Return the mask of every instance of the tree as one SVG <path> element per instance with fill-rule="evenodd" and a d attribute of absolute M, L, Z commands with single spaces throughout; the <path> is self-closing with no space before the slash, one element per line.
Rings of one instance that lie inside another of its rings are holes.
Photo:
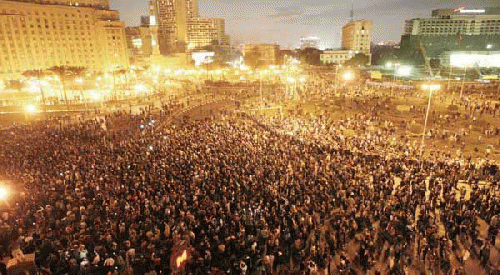
<path fill-rule="evenodd" d="M 371 48 L 372 59 L 371 62 L 372 65 L 379 65 L 384 66 L 389 62 L 396 63 L 398 62 L 407 64 L 405 63 L 407 62 L 400 62 L 401 55 L 399 47 L 399 45 L 377 45 L 372 43 Z"/>
<path fill-rule="evenodd" d="M 302 50 L 301 50 L 299 54 L 299 57 L 302 63 L 305 64 L 317 66 L 321 65 L 321 61 L 320 58 L 323 51 L 320 50 L 315 48 L 306 48 Z"/>
<path fill-rule="evenodd" d="M 71 66 L 54 66 L 50 68 L 51 71 L 58 75 L 63 89 L 64 98 L 68 111 L 69 109 L 69 103 L 67 98 L 66 85 L 66 81 L 72 78 L 78 77 L 82 75 L 85 70 L 85 68 L 83 67 Z"/>
<path fill-rule="evenodd" d="M 361 53 L 359 53 L 355 55 L 351 59 L 345 62 L 345 65 L 350 66 L 356 66 L 354 67 L 366 65 L 370 62 L 370 58 L 368 55 Z"/>
<path fill-rule="evenodd" d="M 43 88 L 41 84 L 41 78 L 48 74 L 47 73 L 47 72 L 43 70 L 27 70 L 22 73 L 25 77 L 32 78 L 36 78 L 39 88 L 42 99 L 42 107 L 44 111 L 45 114 L 46 112 L 46 101 L 44 92 Z"/>
<path fill-rule="evenodd" d="M 432 69 L 439 69 L 441 65 L 440 62 L 440 60 L 438 59 L 434 59 L 436 58 L 430 60 L 430 65 Z"/>

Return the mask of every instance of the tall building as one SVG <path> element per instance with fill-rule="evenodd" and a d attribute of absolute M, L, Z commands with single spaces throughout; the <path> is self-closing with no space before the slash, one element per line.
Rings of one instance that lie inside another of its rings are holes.
<path fill-rule="evenodd" d="M 455 66 L 459 67 L 470 66 L 482 67 L 499 66 L 499 64 L 494 64 L 490 61 L 497 59 L 496 55 L 500 54 L 500 7 L 494 8 L 468 9 L 464 8 L 450 9 L 441 9 L 433 10 L 430 18 L 417 18 L 406 21 L 405 32 L 401 39 L 401 52 L 409 59 L 416 55 L 428 60 L 439 60 L 442 66 Z"/>
<path fill-rule="evenodd" d="M 109 10 L 108 0 L 87 0 L 79 1 L 76 5 L 74 0 L 16 1 L 10 1 L 0 0 L 0 72 L 9 73 L 20 72 L 32 69 L 46 69 L 51 67 L 64 65 L 85 67 L 92 70 L 106 71 L 129 66 L 125 34 L 124 23 L 120 21 L 118 11 Z"/>
<path fill-rule="evenodd" d="M 352 20 L 353 16 L 353 11 L 351 11 L 351 21 L 342 28 L 342 49 L 324 51 L 320 56 L 320 60 L 322 64 L 333 64 L 340 65 L 352 59 L 357 54 L 361 53 L 368 56 L 368 64 L 371 64 L 371 34 L 373 25 L 373 21 L 363 20 Z"/>
<path fill-rule="evenodd" d="M 198 17 L 198 9 L 196 0 L 154 0 L 151 2 L 152 10 L 152 14 L 155 18 L 156 23 L 158 27 L 158 35 L 160 51 L 163 54 L 175 53 L 180 52 L 185 52 L 188 38 L 188 21 Z"/>
<path fill-rule="evenodd" d="M 300 42 L 300 49 L 305 50 L 303 49 L 309 48 L 313 48 L 318 49 L 319 47 L 320 42 L 320 38 L 318 37 L 311 36 L 309 37 L 301 37 Z"/>
<path fill-rule="evenodd" d="M 229 45 L 228 38 L 225 33 L 225 23 L 224 19 L 212 18 L 199 18 L 188 21 L 188 39 L 187 50 L 191 51 L 194 50 L 204 48 L 209 46 L 224 45 Z"/>
<path fill-rule="evenodd" d="M 362 53 L 366 55 L 370 56 L 370 46 L 373 23 L 372 21 L 364 20 L 358 20 L 354 21 L 351 21 L 346 25 L 342 28 L 342 48 L 345 50 L 350 50 Z"/>
<path fill-rule="evenodd" d="M 137 27 L 129 27 L 125 28 L 128 49 L 131 63 L 138 64 L 145 63 L 151 55 L 153 51 L 152 44 L 152 39 L 151 30 L 149 26 L 139 26 Z"/>

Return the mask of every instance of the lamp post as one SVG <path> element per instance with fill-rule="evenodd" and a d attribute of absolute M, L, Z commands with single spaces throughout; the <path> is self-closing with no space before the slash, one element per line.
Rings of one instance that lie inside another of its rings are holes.
<path fill-rule="evenodd" d="M 391 97 L 393 93 L 393 88 L 395 80 L 396 74 L 393 62 L 390 61 L 385 65 L 386 69 L 391 69 L 393 72 L 393 83 L 391 83 L 391 89 L 390 93 Z"/>
<path fill-rule="evenodd" d="M 260 86 L 259 84 L 260 88 L 260 93 L 261 107 L 265 106 L 264 105 L 263 95 L 262 86 L 262 72 L 263 71 L 259 70 L 259 74 Z"/>
<path fill-rule="evenodd" d="M 307 99 L 307 95 L 308 89 L 307 84 L 307 80 L 305 76 L 303 76 L 299 79 L 301 91 L 303 95 L 304 99 L 303 97 L 304 103 Z"/>
<path fill-rule="evenodd" d="M 460 96 L 460 101 L 462 98 L 464 89 L 466 78 L 467 66 L 465 66 L 464 71 L 464 73 L 461 87 Z"/>
<path fill-rule="evenodd" d="M 354 80 L 355 76 L 353 72 L 349 71 L 347 71 L 343 73 L 342 77 L 344 81 L 345 82 L 347 83 L 353 80 Z M 348 90 L 349 92 L 353 91 L 351 89 L 351 85 L 348 85 Z"/>
<path fill-rule="evenodd" d="M 425 90 L 429 90 L 429 97 L 424 126 L 422 137 L 421 146 L 421 153 L 423 156 L 423 152 L 425 144 L 425 139 L 426 131 L 428 120 L 430 109 L 432 96 L 433 92 L 438 90 L 441 88 L 440 85 L 432 84 L 426 84 L 421 87 Z"/>
<path fill-rule="evenodd" d="M 354 74 L 350 71 L 348 71 L 344 73 L 343 76 L 344 81 L 350 81 L 354 79 Z"/>
<path fill-rule="evenodd" d="M 82 101 L 83 99 L 85 111 L 87 111 L 87 103 L 84 97 L 83 92 L 83 80 L 82 78 L 78 78 L 74 81 L 79 84 L 80 92 L 80 96 Z"/>
<path fill-rule="evenodd" d="M 338 79 L 338 70 L 340 65 L 336 65 L 335 68 L 336 68 L 335 73 L 335 85 L 334 90 L 335 88 L 335 94 L 337 93 Z"/>
<path fill-rule="evenodd" d="M 397 66 L 394 72 L 394 81 L 395 83 L 397 79 L 397 77 L 410 77 L 412 73 L 414 67 L 406 65 L 400 65 L 399 63 L 395 65 Z M 394 82 L 393 84 L 392 87 L 394 86 Z"/>
<path fill-rule="evenodd" d="M 288 77 L 287 79 L 287 83 L 290 84 L 286 86 L 289 87 L 291 86 L 289 85 L 293 85 L 293 89 L 289 89 L 293 92 L 293 99 L 295 99 L 295 92 L 296 86 L 296 82 L 295 78 L 291 77 Z"/>

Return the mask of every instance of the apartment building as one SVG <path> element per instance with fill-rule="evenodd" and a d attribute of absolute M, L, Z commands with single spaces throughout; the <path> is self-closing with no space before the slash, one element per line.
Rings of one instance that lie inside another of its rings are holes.
<path fill-rule="evenodd" d="M 225 45 L 229 45 L 228 37 L 226 37 L 225 30 L 225 23 L 224 19 L 214 18 L 199 18 L 188 21 L 188 41 L 187 50 L 190 51 L 203 48 L 208 46 Z"/>
<path fill-rule="evenodd" d="M 120 67 L 128 67 L 129 63 L 127 51 L 124 24 L 120 19 L 117 11 L 109 10 L 108 1 L 81 1 L 77 4 L 73 1 L 66 0 L 26 1 L 10 1 L 0 0 L 0 73 L 11 73 L 20 72 L 32 69 L 46 69 L 51 67 L 64 65 L 85 67 L 89 69 L 100 71 L 107 71 Z"/>
<path fill-rule="evenodd" d="M 161 54 L 179 53 L 187 51 L 186 49 L 188 38 L 188 21 L 198 18 L 198 9 L 196 0 L 154 0 L 150 3 L 152 15 L 154 18 L 155 24 L 151 23 L 151 25 L 158 25 L 158 41 Z"/>
<path fill-rule="evenodd" d="M 411 59 L 415 55 L 432 60 L 432 59 L 439 60 L 442 66 L 454 66 L 454 58 L 458 57 L 462 59 L 466 56 L 469 61 L 467 66 L 482 66 L 489 63 L 488 60 L 494 60 L 493 55 L 500 55 L 500 8 L 488 8 L 470 9 L 461 7 L 456 9 L 437 9 L 432 11 L 430 18 L 417 18 L 406 21 L 405 32 L 401 39 L 401 50 L 407 59 Z M 473 56 L 483 59 L 477 60 Z M 421 55 L 425 52 L 425 57 Z"/>
<path fill-rule="evenodd" d="M 342 28 L 342 49 L 346 50 L 350 50 L 364 54 L 370 56 L 370 51 L 371 35 L 373 26 L 373 22 L 368 20 L 357 20 L 355 21 L 351 21 Z"/>

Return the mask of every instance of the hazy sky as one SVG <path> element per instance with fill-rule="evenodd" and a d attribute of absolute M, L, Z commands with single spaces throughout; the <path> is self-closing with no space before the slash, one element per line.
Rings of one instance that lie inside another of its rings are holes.
<path fill-rule="evenodd" d="M 468 7 L 479 7 L 494 6 L 497 0 L 198 0 L 200 17 L 209 17 L 224 18 L 226 23 L 226 31 L 231 35 L 231 41 L 242 42 L 275 42 L 285 47 L 297 47 L 302 36 L 318 36 L 321 40 L 322 47 L 339 47 L 341 38 L 341 27 L 348 22 L 352 3 L 354 6 L 354 19 L 364 19 L 373 20 L 374 24 L 372 41 L 399 41 L 404 28 L 405 19 L 429 17 L 432 9 L 439 8 L 452 8 L 462 5 Z M 148 14 L 148 0 L 110 0 L 111 7 L 120 11 L 121 19 L 125 21 L 128 26 L 138 25 L 140 16 Z"/>

